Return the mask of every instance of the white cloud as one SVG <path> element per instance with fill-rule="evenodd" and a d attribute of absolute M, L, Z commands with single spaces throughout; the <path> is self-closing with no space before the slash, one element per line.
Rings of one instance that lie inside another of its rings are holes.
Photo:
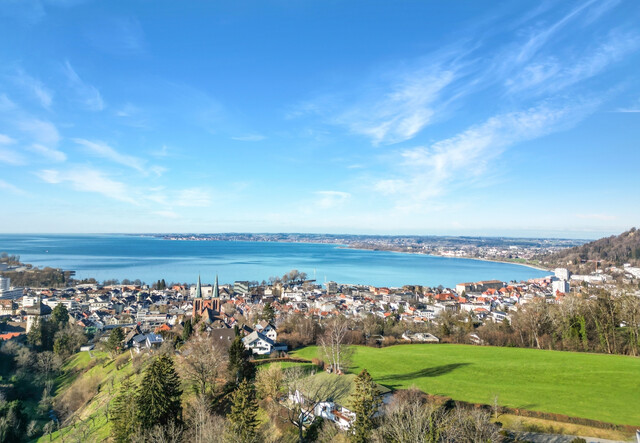
<path fill-rule="evenodd" d="M 231 137 L 234 140 L 241 141 L 254 142 L 261 141 L 266 139 L 266 136 L 259 134 L 246 134 L 246 135 Z"/>
<path fill-rule="evenodd" d="M 16 74 L 12 78 L 16 84 L 26 90 L 31 95 L 46 109 L 50 109 L 53 99 L 53 93 L 47 88 L 44 85 L 41 81 L 25 73 L 23 70 L 19 69 Z"/>
<path fill-rule="evenodd" d="M 8 98 L 6 94 L 0 94 L 0 112 L 3 112 L 15 109 L 16 107 L 15 103 L 14 103 Z"/>
<path fill-rule="evenodd" d="M 550 57 L 545 60 L 527 65 L 513 76 L 507 79 L 505 83 L 509 92 L 519 92 L 523 91 L 527 93 L 556 92 L 597 75 L 613 64 L 620 61 L 640 48 L 640 35 L 635 32 L 624 32 L 616 30 L 611 32 L 603 42 L 585 56 L 577 57 L 570 55 L 561 61 L 556 57 Z"/>
<path fill-rule="evenodd" d="M 421 147 L 405 150 L 400 153 L 399 165 L 403 173 L 400 178 L 384 178 L 373 184 L 376 191 L 386 195 L 398 195 L 401 200 L 400 205 L 407 207 L 419 206 L 449 191 L 451 187 L 470 184 L 486 171 L 487 164 L 506 148 L 525 141 L 534 139 L 566 128 L 580 120 L 594 110 L 598 103 L 593 101 L 561 106 L 542 105 L 523 111 L 497 115 L 478 125 L 473 126 L 453 137 L 439 141 L 427 147 Z"/>
<path fill-rule="evenodd" d="M 0 145 L 6 145 L 15 144 L 16 141 L 12 138 L 4 134 L 0 134 Z"/>
<path fill-rule="evenodd" d="M 0 162 L 1 162 L 13 165 L 21 165 L 26 163 L 26 159 L 18 152 L 12 147 L 11 148 L 8 146 L 16 144 L 16 140 L 4 134 L 0 134 Z"/>
<path fill-rule="evenodd" d="M 390 86 L 388 92 L 384 93 L 382 97 L 366 100 L 349 109 L 334 119 L 335 123 L 347 126 L 352 132 L 366 136 L 371 139 L 373 145 L 398 143 L 412 138 L 430 123 L 436 111 L 436 103 L 445 88 L 455 80 L 455 71 L 437 67 L 425 68 L 402 74 L 400 79 Z"/>
<path fill-rule="evenodd" d="M 102 96 L 97 88 L 83 81 L 76 72 L 68 61 L 65 62 L 63 70 L 76 94 L 78 98 L 88 110 L 95 111 L 100 111 L 104 109 L 105 105 Z"/>
<path fill-rule="evenodd" d="M 124 183 L 113 180 L 101 171 L 92 168 L 84 167 L 75 167 L 64 171 L 54 170 L 50 169 L 37 172 L 36 175 L 42 180 L 47 183 L 54 184 L 68 184 L 76 191 L 96 193 L 100 194 L 108 198 L 133 204 L 138 204 L 131 191 Z"/>
<path fill-rule="evenodd" d="M 78 144 L 85 147 L 91 153 L 100 157 L 110 160 L 114 162 L 134 169 L 144 174 L 148 172 L 145 166 L 145 160 L 137 157 L 121 153 L 105 143 L 98 141 L 91 141 L 79 138 L 72 139 L 73 141 Z M 151 171 L 155 173 L 161 172 L 158 170 Z"/>
<path fill-rule="evenodd" d="M 0 179 L 0 189 L 2 189 L 8 191 L 17 195 L 27 195 L 28 193 L 12 184 Z"/>
<path fill-rule="evenodd" d="M 199 188 L 191 188 L 178 191 L 172 202 L 173 203 L 178 206 L 187 207 L 207 207 L 211 205 L 211 195 L 207 190 Z"/>
<path fill-rule="evenodd" d="M 17 128 L 31 136 L 37 143 L 54 146 L 58 144 L 60 140 L 60 136 L 56 127 L 53 123 L 35 118 L 25 118 L 17 122 Z"/>
<path fill-rule="evenodd" d="M 37 143 L 27 146 L 27 149 L 44 157 L 50 160 L 57 162 L 64 162 L 67 158 L 66 154 L 63 152 Z"/>
<path fill-rule="evenodd" d="M 315 204 L 322 209 L 326 209 L 333 208 L 342 204 L 351 197 L 350 193 L 339 191 L 316 191 L 314 194 L 319 197 Z"/>

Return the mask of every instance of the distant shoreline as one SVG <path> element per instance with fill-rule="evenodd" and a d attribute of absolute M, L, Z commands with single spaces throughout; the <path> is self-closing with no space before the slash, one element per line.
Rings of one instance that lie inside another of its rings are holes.
<path fill-rule="evenodd" d="M 475 257 L 448 256 L 444 255 L 430 254 L 419 252 L 405 251 L 401 251 L 389 249 L 368 248 L 358 247 L 354 247 L 347 245 L 342 247 L 338 247 L 338 249 L 350 249 L 367 251 L 386 252 L 402 253 L 406 254 L 423 255 L 434 257 L 473 260 L 497 263 L 517 265 L 526 267 L 546 272 L 552 272 L 552 270 L 538 266 L 526 263 L 521 263 L 517 262 Z"/>

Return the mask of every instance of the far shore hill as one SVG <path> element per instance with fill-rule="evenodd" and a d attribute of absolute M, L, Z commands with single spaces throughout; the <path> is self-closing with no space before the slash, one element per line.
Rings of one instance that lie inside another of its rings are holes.
<path fill-rule="evenodd" d="M 154 234 L 150 236 L 166 240 L 191 241 L 233 241 L 334 244 L 351 249 L 395 252 L 482 260 L 523 265 L 544 271 L 552 269 L 540 263 L 539 257 L 586 244 L 590 240 L 580 239 L 532 238 L 465 236 L 357 235 L 286 233 L 214 233 L 210 234 Z"/>

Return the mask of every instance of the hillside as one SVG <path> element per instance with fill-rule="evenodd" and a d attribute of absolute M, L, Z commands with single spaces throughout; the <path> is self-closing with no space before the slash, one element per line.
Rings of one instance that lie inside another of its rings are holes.
<path fill-rule="evenodd" d="M 602 262 L 602 265 L 621 265 L 625 263 L 630 263 L 633 265 L 640 265 L 640 232 L 635 227 L 617 236 L 607 237 L 578 246 L 563 250 L 542 258 L 542 263 L 551 267 L 556 266 L 568 267 L 573 270 L 576 271 L 582 267 L 589 266 L 593 267 L 593 261 Z"/>
<path fill-rule="evenodd" d="M 357 373 L 365 367 L 377 383 L 392 389 L 404 389 L 414 386 L 428 393 L 447 396 L 454 399 L 476 403 L 491 404 L 497 395 L 499 405 L 562 414 L 618 424 L 640 425 L 640 390 L 635 377 L 640 371 L 640 359 L 634 357 L 515 348 L 445 344 L 435 345 L 412 344 L 377 348 L 356 346 L 350 373 Z M 297 357 L 310 359 L 318 356 L 318 347 L 311 346 L 292 352 Z"/>

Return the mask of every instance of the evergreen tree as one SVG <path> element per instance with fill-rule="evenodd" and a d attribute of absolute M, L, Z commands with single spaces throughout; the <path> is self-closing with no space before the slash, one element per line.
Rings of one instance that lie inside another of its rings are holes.
<path fill-rule="evenodd" d="M 258 408 L 254 384 L 244 379 L 238 386 L 232 395 L 231 411 L 227 417 L 230 423 L 230 435 L 228 440 L 246 442 L 256 441 L 258 422 L 257 416 Z"/>
<path fill-rule="evenodd" d="M 191 335 L 193 331 L 193 327 L 191 319 L 187 319 L 184 324 L 183 328 L 182 339 L 185 343 L 188 340 Z"/>
<path fill-rule="evenodd" d="M 111 331 L 107 344 L 107 347 L 110 352 L 115 352 L 122 348 L 122 342 L 125 337 L 122 328 L 118 327 Z"/>
<path fill-rule="evenodd" d="M 65 327 L 68 323 L 69 319 L 69 314 L 68 310 L 65 305 L 59 304 L 53 309 L 52 313 L 51 318 L 54 324 L 61 328 Z"/>
<path fill-rule="evenodd" d="M 173 359 L 169 355 L 163 354 L 156 358 L 146 370 L 136 398 L 137 411 L 137 418 L 142 430 L 148 430 L 157 425 L 166 425 L 172 422 L 179 424 L 182 420 L 182 413 L 180 379 L 175 369 Z"/>
<path fill-rule="evenodd" d="M 130 377 L 123 381 L 118 395 L 113 400 L 112 408 L 110 414 L 110 418 L 112 422 L 111 427 L 111 434 L 116 443 L 126 443 L 130 441 L 130 437 L 134 434 L 137 426 L 136 407 L 136 394 L 134 384 Z"/>
<path fill-rule="evenodd" d="M 355 379 L 355 391 L 352 396 L 352 410 L 355 414 L 355 419 L 352 425 L 352 441 L 356 443 L 362 443 L 367 442 L 374 427 L 374 423 L 373 418 L 381 405 L 381 397 L 376 384 L 366 369 L 364 369 Z"/>
<path fill-rule="evenodd" d="M 275 311 L 271 303 L 267 302 L 264 307 L 262 313 L 261 318 L 271 323 L 275 320 Z"/>
<path fill-rule="evenodd" d="M 246 349 L 240 335 L 237 335 L 229 348 L 229 360 L 228 367 L 230 380 L 237 385 L 244 380 L 252 380 L 255 376 L 255 367 L 250 360 L 251 352 Z"/>

